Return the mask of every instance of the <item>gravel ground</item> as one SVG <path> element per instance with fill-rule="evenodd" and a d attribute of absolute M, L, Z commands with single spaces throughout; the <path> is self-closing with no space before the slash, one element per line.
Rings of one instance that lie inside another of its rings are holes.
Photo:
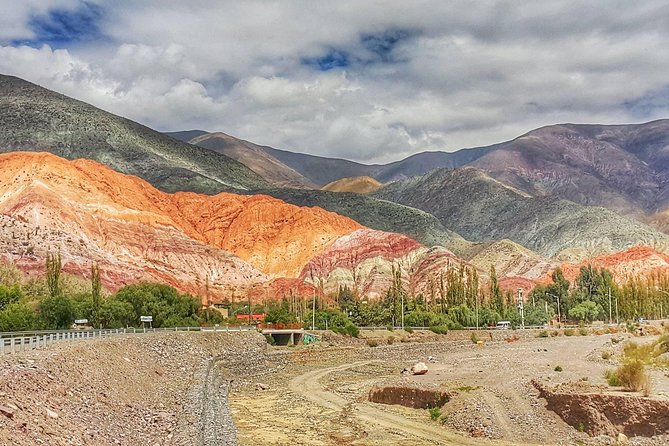
<path fill-rule="evenodd" d="M 0 414 L 0 444 L 21 446 L 48 445 L 126 445 L 130 446 L 145 445 L 185 446 L 190 445 L 236 445 L 234 426 L 227 408 L 227 383 L 214 368 L 214 358 L 239 357 L 234 367 L 242 367 L 264 353 L 265 342 L 263 337 L 255 333 L 218 333 L 160 333 L 58 344 L 47 349 L 0 357 L 0 405 L 10 409 L 11 414 Z"/>

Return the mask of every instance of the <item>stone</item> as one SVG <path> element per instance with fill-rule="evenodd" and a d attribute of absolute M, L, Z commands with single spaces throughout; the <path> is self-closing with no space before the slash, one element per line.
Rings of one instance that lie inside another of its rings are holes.
<path fill-rule="evenodd" d="M 54 411 L 47 408 L 46 411 L 47 417 L 53 419 L 58 419 L 59 416 L 57 412 Z"/>
<path fill-rule="evenodd" d="M 621 446 L 623 445 L 627 445 L 629 444 L 629 440 L 627 436 L 625 434 L 621 433 L 619 433 L 617 437 L 617 444 Z"/>
<path fill-rule="evenodd" d="M 0 405 L 0 414 L 1 414 L 8 418 L 13 418 L 14 414 L 14 409 L 13 409 L 9 407 Z"/>
<path fill-rule="evenodd" d="M 426 364 L 422 362 L 417 362 L 411 369 L 411 373 L 414 375 L 423 375 L 427 373 L 428 372 L 428 368 Z"/>
<path fill-rule="evenodd" d="M 269 389 L 269 385 L 262 383 L 256 383 L 255 388 L 256 386 L 256 390 L 260 390 L 262 391 L 267 390 Z"/>

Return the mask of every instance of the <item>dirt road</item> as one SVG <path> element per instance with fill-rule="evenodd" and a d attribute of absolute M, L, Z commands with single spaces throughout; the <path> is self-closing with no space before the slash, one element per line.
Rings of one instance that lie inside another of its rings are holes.
<path fill-rule="evenodd" d="M 403 417 L 377 408 L 368 402 L 352 403 L 338 395 L 327 390 L 321 385 L 320 381 L 331 373 L 344 371 L 356 367 L 368 365 L 372 361 L 363 361 L 354 363 L 320 369 L 305 373 L 291 380 L 289 386 L 290 390 L 301 395 L 310 401 L 327 409 L 335 411 L 347 410 L 366 424 L 375 426 L 390 430 L 399 430 L 410 436 L 420 439 L 420 444 L 427 444 L 461 446 L 477 446 L 488 445 L 499 446 L 509 445 L 513 443 L 501 442 L 480 441 L 451 432 L 441 427 L 428 424 L 419 424 L 414 421 Z"/>

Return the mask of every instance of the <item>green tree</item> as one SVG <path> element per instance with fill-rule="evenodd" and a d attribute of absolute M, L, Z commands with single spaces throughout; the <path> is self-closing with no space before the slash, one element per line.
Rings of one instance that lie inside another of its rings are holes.
<path fill-rule="evenodd" d="M 91 292 L 92 300 L 90 320 L 91 327 L 100 327 L 100 315 L 102 292 L 99 264 L 95 263 L 91 267 Z"/>
<path fill-rule="evenodd" d="M 39 319 L 36 312 L 33 309 L 22 303 L 14 302 L 6 306 L 0 313 L 0 331 L 4 332 L 9 331 L 13 331 L 32 330 L 41 328 Z"/>
<path fill-rule="evenodd" d="M 74 321 L 75 317 L 74 310 L 71 300 L 65 297 L 56 295 L 47 297 L 42 300 L 39 305 L 40 313 L 41 317 L 45 324 L 46 328 L 51 329 L 65 329 L 70 327 Z"/>
<path fill-rule="evenodd" d="M 490 302 L 494 310 L 499 314 L 503 313 L 504 307 L 504 301 L 502 292 L 498 282 L 496 271 L 494 264 L 490 267 L 490 277 L 489 286 Z"/>
<path fill-rule="evenodd" d="M 587 300 L 580 303 L 573 307 L 569 311 L 569 317 L 575 320 L 590 322 L 596 319 L 603 313 L 603 309 L 601 305 L 595 302 Z"/>
<path fill-rule="evenodd" d="M 49 250 L 46 257 L 46 270 L 47 284 L 49 292 L 49 296 L 52 298 L 60 297 L 62 294 L 61 289 L 60 276 L 62 267 L 61 260 L 61 256 L 60 252 L 57 254 L 52 254 Z"/>
<path fill-rule="evenodd" d="M 8 287 L 0 284 L 0 311 L 8 305 L 17 302 L 23 297 L 23 291 L 20 285 L 16 284 Z"/>

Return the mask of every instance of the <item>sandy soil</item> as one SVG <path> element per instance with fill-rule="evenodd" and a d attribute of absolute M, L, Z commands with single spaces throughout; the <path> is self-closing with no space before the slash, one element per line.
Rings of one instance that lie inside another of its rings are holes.
<path fill-rule="evenodd" d="M 531 384 L 534 379 L 550 385 L 567 382 L 584 382 L 590 385 L 605 385 L 603 371 L 615 367 L 615 360 L 602 360 L 602 351 L 618 352 L 622 347 L 621 335 L 533 338 L 510 343 L 496 342 L 477 346 L 472 343 L 434 342 L 421 344 L 401 343 L 380 347 L 329 347 L 277 348 L 270 354 L 285 362 L 286 367 L 262 377 L 262 386 L 251 376 L 230 394 L 230 405 L 238 431 L 238 439 L 241 445 L 442 445 L 614 444 L 613 438 L 591 438 L 564 423 L 556 414 L 545 409 L 545 403 Z M 385 382 L 438 388 L 452 395 L 452 399 L 444 406 L 439 420 L 431 421 L 429 411 L 367 402 L 367 396 L 372 385 Z M 653 371 L 655 397 L 668 398 L 669 380 L 665 371 Z M 428 375 L 401 377 L 400 372 L 417 361 L 425 361 L 430 368 Z M 667 438 L 633 438 L 632 444 L 669 445 Z"/>

